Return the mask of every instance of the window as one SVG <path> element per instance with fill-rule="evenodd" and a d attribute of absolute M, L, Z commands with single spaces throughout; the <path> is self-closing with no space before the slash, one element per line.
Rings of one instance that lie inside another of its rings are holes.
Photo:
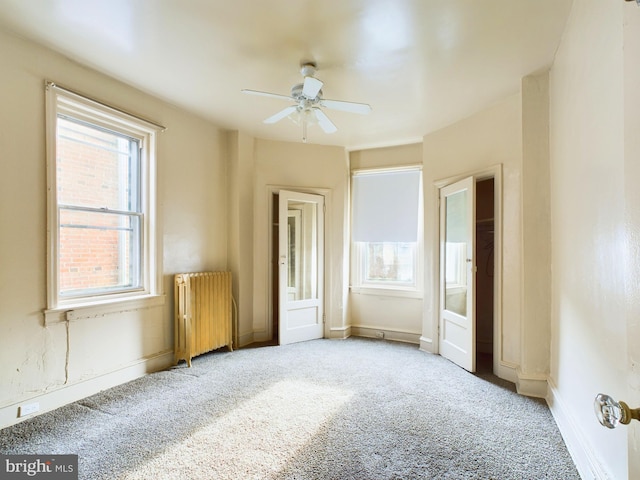
<path fill-rule="evenodd" d="M 48 303 L 49 309 L 59 309 L 155 295 L 159 294 L 158 263 L 155 236 L 155 136 L 159 127 L 56 86 L 48 83 L 47 93 L 48 228 Z"/>
<path fill-rule="evenodd" d="M 421 273 L 419 269 L 421 253 L 421 170 L 417 168 L 394 169 L 358 171 L 353 173 L 352 206 L 352 286 L 357 289 L 368 288 L 419 292 L 421 284 Z"/>
<path fill-rule="evenodd" d="M 398 285 L 414 286 L 416 277 L 415 265 L 416 255 L 416 242 L 362 242 L 364 260 L 362 272 L 362 279 L 363 283 L 379 284 L 388 283 L 392 283 Z"/>

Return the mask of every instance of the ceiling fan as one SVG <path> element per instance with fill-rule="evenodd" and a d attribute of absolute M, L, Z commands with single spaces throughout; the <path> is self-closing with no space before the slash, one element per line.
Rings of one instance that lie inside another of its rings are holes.
<path fill-rule="evenodd" d="M 294 104 L 265 119 L 263 123 L 272 124 L 284 118 L 288 117 L 295 122 L 302 124 L 303 132 L 303 142 L 307 141 L 307 126 L 316 123 L 328 134 L 337 132 L 337 127 L 324 112 L 321 107 L 352 113 L 367 114 L 372 110 L 369 104 L 324 99 L 322 89 L 324 82 L 314 77 L 317 66 L 313 63 L 303 63 L 300 71 L 304 79 L 303 83 L 296 84 L 292 87 L 290 96 L 246 89 L 240 90 L 244 93 L 292 101 Z"/>

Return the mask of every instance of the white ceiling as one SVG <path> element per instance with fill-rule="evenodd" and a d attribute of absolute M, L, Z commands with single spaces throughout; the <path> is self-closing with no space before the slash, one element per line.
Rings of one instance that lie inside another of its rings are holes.
<path fill-rule="evenodd" d="M 309 142 L 358 148 L 420 141 L 423 135 L 470 115 L 519 90 L 521 77 L 545 69 L 551 64 L 573 0 L 4 0 L 0 4 L 0 25 L 58 51 L 75 60 L 207 118 L 224 128 L 241 130 L 257 137 L 300 142 L 302 129 L 286 119 L 274 125 L 263 125 L 262 120 L 289 105 L 283 100 L 241 94 L 242 87 L 288 95 L 292 85 L 303 81 L 298 67 L 302 61 L 315 61 L 319 69 L 315 76 L 324 82 L 324 98 L 370 103 L 374 111 L 368 116 L 325 110 L 339 129 L 335 134 L 325 135 L 316 125 L 309 130 Z"/>

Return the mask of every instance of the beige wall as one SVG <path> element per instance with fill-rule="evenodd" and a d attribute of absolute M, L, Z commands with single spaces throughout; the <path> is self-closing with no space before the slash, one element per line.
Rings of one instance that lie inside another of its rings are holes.
<path fill-rule="evenodd" d="M 253 280 L 253 341 L 270 340 L 272 331 L 270 284 L 271 206 L 272 191 L 282 188 L 299 191 L 316 192 L 325 195 L 326 214 L 325 219 L 325 305 L 326 320 L 325 337 L 341 337 L 348 335 L 347 316 L 347 292 L 346 288 L 347 256 L 347 187 L 349 178 L 348 159 L 344 148 L 300 143 L 290 143 L 255 139 L 254 215 Z M 250 341 L 247 337 L 240 342 Z"/>
<path fill-rule="evenodd" d="M 445 180 L 449 183 L 470 175 L 486 171 L 489 167 L 501 165 L 502 203 L 502 304 L 501 349 L 499 343 L 494 343 L 494 354 L 498 358 L 501 376 L 515 381 L 515 370 L 520 362 L 522 253 L 521 249 L 522 104 L 521 94 L 515 94 L 490 108 L 443 129 L 425 136 L 423 146 L 423 172 L 425 203 L 425 300 L 421 344 L 423 349 L 437 352 L 438 296 L 438 258 L 439 236 L 438 188 L 437 184 Z"/>
<path fill-rule="evenodd" d="M 388 339 L 419 343 L 422 327 L 423 294 L 418 298 L 411 298 L 395 296 L 384 291 L 374 294 L 372 290 L 363 292 L 351 290 L 349 296 L 349 304 L 350 320 L 353 335 L 375 337 L 377 332 L 384 332 L 384 337 Z M 422 143 L 350 152 L 350 170 L 417 165 L 422 165 Z"/>
<path fill-rule="evenodd" d="M 75 63 L 61 56 L 0 31 L 0 104 L 0 156 L 3 171 L 0 180 L 0 382 L 0 427 L 16 422 L 18 404 L 37 400 L 44 411 L 170 364 L 172 360 L 172 274 L 182 271 L 226 268 L 227 243 L 225 138 L 212 124 Z M 44 97 L 45 78 L 161 123 L 169 129 L 158 137 L 158 204 L 159 240 L 163 248 L 165 302 L 163 306 L 44 326 L 42 310 L 46 307 L 46 191 Z"/>
<path fill-rule="evenodd" d="M 609 430 L 600 426 L 595 419 L 592 403 L 596 393 L 603 392 L 623 400 L 633 391 L 631 398 L 638 400 L 638 371 L 630 367 L 638 358 L 637 314 L 638 268 L 638 184 L 640 172 L 637 167 L 640 150 L 638 146 L 638 61 L 640 57 L 637 33 L 640 11 L 635 5 L 594 0 L 575 1 L 550 77 L 550 143 L 552 243 L 552 298 L 550 400 L 554 413 L 569 444 L 582 447 L 577 462 L 586 478 L 639 478 L 638 461 L 629 463 L 628 438 L 638 427 Z M 629 447 L 637 458 L 638 447 Z"/>
<path fill-rule="evenodd" d="M 253 342 L 253 264 L 254 222 L 254 147 L 255 141 L 252 137 L 237 131 L 227 133 L 228 145 L 228 171 L 227 186 L 229 195 L 228 208 L 228 255 L 229 267 L 234 274 L 233 279 L 233 294 L 237 307 L 237 319 L 236 346 L 241 346 Z"/>
<path fill-rule="evenodd" d="M 551 284 L 550 200 L 549 131 L 549 77 L 546 73 L 528 76 L 522 79 L 522 129 L 523 141 L 522 164 L 522 306 L 521 354 L 518 372 L 518 391 L 544 397 L 547 393 L 547 377 L 549 370 L 549 363 Z"/>

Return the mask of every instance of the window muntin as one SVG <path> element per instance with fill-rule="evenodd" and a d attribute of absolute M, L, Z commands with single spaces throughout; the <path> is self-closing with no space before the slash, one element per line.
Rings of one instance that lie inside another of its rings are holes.
<path fill-rule="evenodd" d="M 160 290 L 158 255 L 155 239 L 155 135 L 158 128 L 134 117 L 53 85 L 49 83 L 47 90 L 48 217 L 49 231 L 48 280 L 48 309 L 53 309 L 102 303 L 107 301 L 159 294 Z"/>
<path fill-rule="evenodd" d="M 72 209 L 60 207 L 59 251 L 59 293 L 61 297 L 84 296 L 128 290 L 138 290 L 142 288 L 141 269 L 141 218 L 137 215 Z"/>

